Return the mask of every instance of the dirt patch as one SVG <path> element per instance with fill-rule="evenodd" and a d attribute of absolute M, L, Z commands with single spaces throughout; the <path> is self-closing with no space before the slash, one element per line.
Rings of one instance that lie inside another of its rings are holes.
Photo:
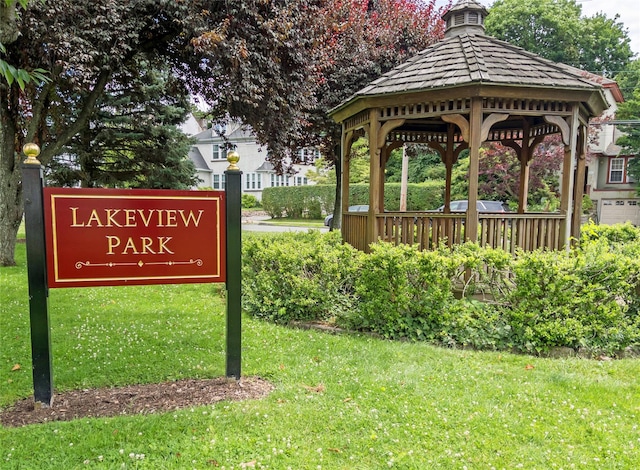
<path fill-rule="evenodd" d="M 65 421 L 87 417 L 105 417 L 166 412 L 193 406 L 207 405 L 226 400 L 233 401 L 264 398 L 273 390 L 272 384 L 258 377 L 244 377 L 239 381 L 234 379 L 220 378 L 202 380 L 188 379 L 157 384 L 134 385 L 121 387 L 70 391 L 54 395 L 52 407 L 35 406 L 33 397 L 19 401 L 11 407 L 0 412 L 0 422 L 6 427 L 17 427 L 31 424 L 55 421 Z"/>

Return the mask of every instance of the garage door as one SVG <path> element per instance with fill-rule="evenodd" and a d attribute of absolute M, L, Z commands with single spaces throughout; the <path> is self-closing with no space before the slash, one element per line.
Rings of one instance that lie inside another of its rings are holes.
<path fill-rule="evenodd" d="M 640 226 L 640 201 L 637 199 L 604 199 L 601 206 L 600 221 L 601 224 L 608 224 L 623 223 L 629 221 L 635 225 Z"/>

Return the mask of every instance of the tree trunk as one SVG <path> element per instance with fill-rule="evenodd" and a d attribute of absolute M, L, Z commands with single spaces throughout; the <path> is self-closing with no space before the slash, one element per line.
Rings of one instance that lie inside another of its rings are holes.
<path fill-rule="evenodd" d="M 338 155 L 335 166 L 336 178 L 336 183 L 335 200 L 333 212 L 334 215 L 331 222 L 330 229 L 331 231 L 336 230 L 340 230 L 342 225 L 342 161 L 341 154 L 342 150 L 339 146 Z"/>
<path fill-rule="evenodd" d="M 15 134 L 12 130 L 13 126 L 7 122 L 5 110 L 4 108 L 0 110 L 0 120 L 1 124 L 0 129 L 0 266 L 15 266 L 15 250 L 17 234 L 23 215 L 22 187 L 21 182 L 20 159 L 15 150 Z"/>

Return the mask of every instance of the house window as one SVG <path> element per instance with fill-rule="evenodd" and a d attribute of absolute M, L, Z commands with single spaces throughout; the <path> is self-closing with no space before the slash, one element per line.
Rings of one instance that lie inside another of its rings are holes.
<path fill-rule="evenodd" d="M 246 181 L 246 187 L 245 185 L 246 190 L 260 190 L 261 188 L 261 179 L 259 174 L 257 173 L 247 173 L 245 183 Z"/>
<path fill-rule="evenodd" d="M 298 155 L 300 163 L 307 165 L 314 164 L 317 159 L 320 158 L 320 150 L 313 148 L 303 148 L 298 151 Z"/>
<path fill-rule="evenodd" d="M 212 177 L 213 189 L 220 190 L 224 190 L 226 187 L 226 175 L 224 174 L 213 174 Z"/>
<path fill-rule="evenodd" d="M 629 162 L 632 157 L 618 157 L 609 159 L 609 172 L 608 183 L 631 183 L 635 181 L 628 173 L 628 168 Z"/>
<path fill-rule="evenodd" d="M 223 149 L 221 145 L 219 144 L 213 144 L 212 153 L 212 160 L 219 160 L 224 158 L 223 155 Z"/>
<path fill-rule="evenodd" d="M 274 187 L 285 186 L 289 186 L 289 178 L 283 175 L 281 175 L 271 174 L 271 186 Z"/>
<path fill-rule="evenodd" d="M 307 177 L 297 176 L 293 178 L 293 185 L 295 186 L 299 186 L 308 185 L 308 181 Z"/>

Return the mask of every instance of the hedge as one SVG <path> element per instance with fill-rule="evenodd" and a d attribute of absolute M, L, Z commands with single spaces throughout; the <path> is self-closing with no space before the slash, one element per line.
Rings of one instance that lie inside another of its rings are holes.
<path fill-rule="evenodd" d="M 270 237 L 253 237 L 245 240 L 243 268 L 243 307 L 249 314 L 284 324 L 294 321 L 317 321 L 332 322 L 345 329 L 371 332 L 390 339 L 408 338 L 453 347 L 467 347 L 544 354 L 557 347 L 567 347 L 586 354 L 619 354 L 627 348 L 640 349 L 640 229 L 620 225 L 611 229 L 589 229 L 574 250 L 557 252 L 541 251 L 519 253 L 514 257 L 500 250 L 487 249 L 468 243 L 450 250 L 445 248 L 432 252 L 418 251 L 415 247 L 374 244 L 371 253 L 364 254 L 341 242 L 339 234 L 314 231 L 305 234 L 288 233 Z"/>
<path fill-rule="evenodd" d="M 262 207 L 273 218 L 287 217 L 292 218 L 298 218 L 305 217 L 319 219 L 324 214 L 328 214 L 333 212 L 335 200 L 335 185 L 310 185 L 306 186 L 278 187 L 264 188 L 262 195 Z M 443 193 L 444 183 L 440 181 L 431 181 L 420 184 L 409 184 L 407 190 L 407 211 L 420 211 L 434 209 L 443 204 Z M 389 211 L 399 211 L 401 185 L 398 183 L 387 183 L 385 187 L 385 209 Z M 369 204 L 369 185 L 359 184 L 350 186 L 349 205 Z"/>

